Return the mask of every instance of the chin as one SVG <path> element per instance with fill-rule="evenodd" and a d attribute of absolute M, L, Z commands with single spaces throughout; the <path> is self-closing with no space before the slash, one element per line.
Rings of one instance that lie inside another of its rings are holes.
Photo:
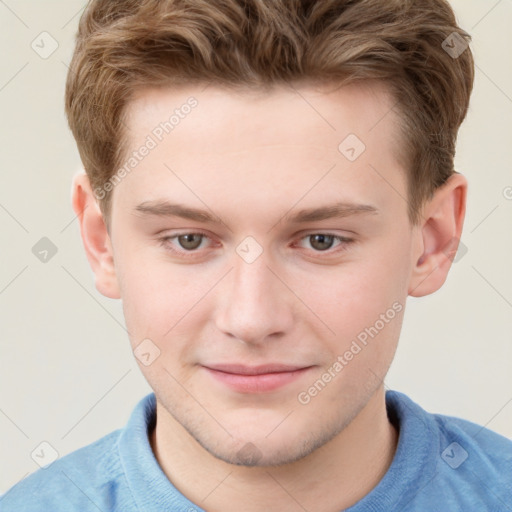
<path fill-rule="evenodd" d="M 298 445 L 288 447 L 284 446 L 277 447 L 272 444 L 267 442 L 265 446 L 260 442 L 256 444 L 250 441 L 241 443 L 241 448 L 213 447 L 202 445 L 211 455 L 224 462 L 232 465 L 248 467 L 274 467 L 286 465 L 302 459 L 308 455 L 311 451 L 305 451 Z"/>
<path fill-rule="evenodd" d="M 196 433 L 190 432 L 199 444 L 215 458 L 232 465 L 250 467 L 276 467 L 293 463 L 306 457 L 327 443 L 338 434 L 339 430 L 334 428 L 330 429 L 324 427 L 320 432 L 311 432 L 311 425 L 307 428 L 297 430 L 297 425 L 291 425 L 291 429 L 283 429 L 279 432 L 269 429 L 270 434 L 266 437 L 262 437 L 261 430 L 255 435 L 240 432 L 227 443 L 225 439 L 216 441 L 210 437 L 204 438 Z"/>

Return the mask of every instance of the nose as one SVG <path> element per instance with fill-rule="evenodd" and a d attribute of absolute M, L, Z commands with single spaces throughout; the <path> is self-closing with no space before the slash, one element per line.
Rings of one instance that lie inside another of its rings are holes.
<path fill-rule="evenodd" d="M 270 269 L 264 252 L 257 260 L 249 263 L 237 256 L 233 259 L 234 267 L 222 284 L 220 305 L 217 310 L 216 321 L 217 328 L 223 333 L 249 345 L 262 345 L 269 341 L 281 337 L 286 333 L 290 332 L 294 322 L 293 303 L 293 295 L 287 288 L 276 274 L 278 274 L 274 268 Z"/>

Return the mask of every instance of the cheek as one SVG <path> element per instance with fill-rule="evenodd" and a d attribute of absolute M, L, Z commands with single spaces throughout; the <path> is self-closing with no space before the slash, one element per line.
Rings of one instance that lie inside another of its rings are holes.
<path fill-rule="evenodd" d="M 154 250 L 132 248 L 126 248 L 125 257 L 120 264 L 122 302 L 125 320 L 133 347 L 146 338 L 152 339 L 160 348 L 163 354 L 190 352 L 193 348 L 190 343 L 190 337 L 198 337 L 197 332 L 208 319 L 206 309 L 212 288 L 224 272 L 220 269 L 193 265 L 179 264 L 166 259 L 164 254 L 156 254 Z"/>
<path fill-rule="evenodd" d="M 355 262 L 345 269 L 341 268 L 339 273 L 330 280 L 322 301 L 322 307 L 340 324 L 356 324 L 372 315 L 383 313 L 397 300 L 402 302 L 407 293 L 408 260 L 394 251 L 389 259 L 381 251 L 378 257 L 366 257 L 365 261 Z"/>
<path fill-rule="evenodd" d="M 353 341 L 358 340 L 361 347 L 365 347 L 375 340 L 380 343 L 372 343 L 375 349 L 371 351 L 376 357 L 388 352 L 395 345 L 399 335 L 403 310 L 407 296 L 409 268 L 407 245 L 397 246 L 397 240 L 390 240 L 384 244 L 380 244 L 358 261 L 351 261 L 347 266 L 342 266 L 324 279 L 310 287 L 311 306 L 334 333 L 328 333 L 325 339 L 330 341 L 331 352 L 338 354 L 350 349 Z"/>
<path fill-rule="evenodd" d="M 184 273 L 181 267 L 162 260 L 140 250 L 126 248 L 123 260 L 119 262 L 120 283 L 124 314 L 128 329 L 132 335 L 138 338 L 151 335 L 160 339 L 186 312 L 191 307 L 190 303 L 198 293 L 194 281 Z"/>

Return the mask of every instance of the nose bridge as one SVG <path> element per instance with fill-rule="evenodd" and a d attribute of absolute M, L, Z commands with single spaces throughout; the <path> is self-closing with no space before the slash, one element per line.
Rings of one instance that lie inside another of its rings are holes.
<path fill-rule="evenodd" d="M 260 343 L 273 334 L 283 333 L 290 328 L 292 314 L 284 287 L 269 268 L 269 259 L 261 246 L 257 248 L 253 241 L 250 240 L 246 243 L 242 242 L 238 247 L 233 259 L 233 269 L 227 277 L 227 281 L 224 285 L 225 296 L 217 317 L 217 325 L 220 330 L 246 343 Z"/>
<path fill-rule="evenodd" d="M 254 305 L 262 305 L 262 301 L 269 305 L 276 293 L 275 286 L 272 282 L 275 278 L 268 268 L 267 258 L 262 255 L 256 260 L 250 263 L 240 258 L 235 262 L 235 266 L 232 273 L 232 289 L 233 299 L 243 300 L 245 307 L 251 307 Z"/>

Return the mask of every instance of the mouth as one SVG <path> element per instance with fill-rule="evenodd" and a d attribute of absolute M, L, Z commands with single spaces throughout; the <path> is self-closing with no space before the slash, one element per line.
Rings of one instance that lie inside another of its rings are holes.
<path fill-rule="evenodd" d="M 202 366 L 216 381 L 221 383 L 231 389 L 240 393 L 266 393 L 274 391 L 287 385 L 296 380 L 313 368 L 313 366 L 294 366 L 279 364 L 269 364 L 251 367 L 243 365 L 233 364 L 223 364 L 219 365 Z"/>

